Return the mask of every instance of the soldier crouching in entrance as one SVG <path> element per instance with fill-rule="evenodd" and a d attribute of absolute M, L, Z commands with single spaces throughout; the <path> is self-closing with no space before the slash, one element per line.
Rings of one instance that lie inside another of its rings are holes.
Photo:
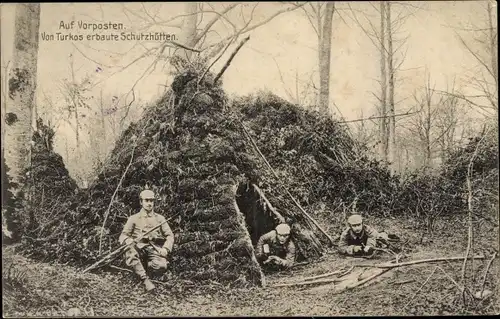
<path fill-rule="evenodd" d="M 361 215 L 355 214 L 349 217 L 347 221 L 349 226 L 342 232 L 339 241 L 338 249 L 341 254 L 357 257 L 373 257 L 375 253 L 375 249 L 377 246 L 377 240 L 384 237 L 373 228 L 364 224 Z"/>
<path fill-rule="evenodd" d="M 296 248 L 294 243 L 290 236 L 291 227 L 287 224 L 283 223 L 278 225 L 275 229 L 261 236 L 256 247 L 255 252 L 257 260 L 262 264 L 267 266 L 268 269 L 277 270 L 290 267 L 294 264 L 296 256 Z"/>
<path fill-rule="evenodd" d="M 174 234 L 166 221 L 165 217 L 153 211 L 155 196 L 154 192 L 150 190 L 145 190 L 140 193 L 140 198 L 142 209 L 137 213 L 129 217 L 119 238 L 120 244 L 130 244 L 137 238 L 148 231 L 161 223 L 165 222 L 160 228 L 150 233 L 140 240 L 140 242 L 128 249 L 125 253 L 125 259 L 126 265 L 132 268 L 144 284 L 147 291 L 155 290 L 155 286 L 151 281 L 146 271 L 148 269 L 157 274 L 163 274 L 167 268 L 167 258 L 172 250 L 174 241 Z"/>

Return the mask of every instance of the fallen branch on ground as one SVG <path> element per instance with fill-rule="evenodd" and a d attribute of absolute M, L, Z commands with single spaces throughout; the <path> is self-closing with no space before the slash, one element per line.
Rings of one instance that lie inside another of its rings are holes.
<path fill-rule="evenodd" d="M 321 284 L 337 282 L 342 281 L 342 279 L 340 278 L 336 278 L 332 279 L 323 279 L 311 281 L 306 281 L 291 283 L 275 284 L 277 285 L 268 286 L 271 288 L 286 287 L 295 286 L 307 285 L 316 284 Z"/>
<path fill-rule="evenodd" d="M 271 286 L 272 287 L 279 287 L 298 286 L 303 285 L 316 284 L 331 283 L 341 281 L 343 280 L 342 277 L 351 272 L 354 267 L 355 266 L 351 266 L 347 271 L 345 271 L 339 276 L 335 278 L 331 279 L 319 279 L 326 277 L 334 275 L 339 273 L 342 271 L 337 271 L 321 275 L 304 278 L 303 281 L 291 283 L 287 283 L 279 284 Z M 313 280 L 313 279 L 317 279 L 318 280 Z"/>
<path fill-rule="evenodd" d="M 406 280 L 397 282 L 393 282 L 390 284 L 399 285 L 415 282 L 414 281 L 416 280 L 412 279 L 408 279 L 410 280 Z"/>
<path fill-rule="evenodd" d="M 445 261 L 455 261 L 462 260 L 466 257 L 462 256 L 458 256 L 460 257 L 447 257 L 428 259 L 416 260 L 400 263 L 396 263 L 390 264 L 392 263 L 380 264 L 376 265 L 370 264 L 362 265 L 364 264 L 356 265 L 354 266 L 365 267 L 386 268 L 395 268 L 410 265 L 418 264 L 423 263 L 427 263 Z M 470 257 L 468 258 L 477 259 L 483 259 L 486 257 L 481 255 L 482 256 L 478 256 Z"/>
<path fill-rule="evenodd" d="M 354 266 L 352 266 L 346 271 L 342 272 L 342 270 L 338 270 L 336 271 L 323 274 L 315 276 L 309 277 L 304 278 L 303 281 L 305 281 L 317 279 L 323 278 L 335 275 L 341 273 L 341 275 L 337 277 L 342 277 L 351 272 L 354 268 Z"/>
<path fill-rule="evenodd" d="M 362 285 L 371 280 L 387 272 L 392 269 L 383 269 L 382 271 L 364 279 L 360 281 L 355 283 L 355 284 L 351 286 L 347 286 L 345 289 L 345 290 L 349 290 Z"/>
<path fill-rule="evenodd" d="M 389 263 L 376 265 L 370 264 L 356 264 L 351 267 L 346 273 L 338 277 L 333 279 L 321 280 L 315 280 L 311 281 L 311 279 L 317 279 L 326 277 L 331 276 L 339 272 L 337 271 L 328 273 L 316 276 L 305 278 L 304 281 L 299 282 L 278 284 L 270 287 L 281 287 L 296 286 L 313 284 L 326 283 L 331 283 L 335 282 L 342 281 L 341 277 L 350 272 L 351 272 L 354 267 L 365 267 L 380 268 L 384 269 L 384 271 L 357 282 L 355 286 L 350 287 L 349 289 L 356 287 L 363 284 L 368 281 L 394 268 L 405 266 L 413 265 L 421 263 L 427 263 L 445 261 L 455 261 L 464 259 L 465 257 L 459 256 L 461 257 L 448 257 L 431 259 L 427 259 L 410 261 L 402 263 Z M 480 259 L 484 259 L 484 256 L 477 256 L 469 258 Z"/>

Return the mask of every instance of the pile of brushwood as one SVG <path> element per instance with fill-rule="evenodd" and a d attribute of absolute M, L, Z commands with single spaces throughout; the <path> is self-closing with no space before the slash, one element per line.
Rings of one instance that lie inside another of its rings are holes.
<path fill-rule="evenodd" d="M 244 124 L 251 133 L 258 147 L 277 174 L 279 179 L 267 169 L 262 159 L 258 161 L 261 174 L 261 189 L 273 199 L 275 206 L 280 210 L 300 216 L 300 210 L 286 193 L 286 187 L 306 211 L 318 203 L 325 203 L 331 212 L 340 203 L 350 204 L 356 200 L 356 209 L 378 217 L 391 209 L 390 205 L 398 183 L 398 177 L 392 177 L 388 169 L 376 161 L 368 158 L 363 147 L 353 140 L 345 126 L 317 113 L 292 104 L 268 92 L 259 93 L 234 100 L 232 106 L 242 114 Z M 320 240 L 325 241 L 325 236 L 319 235 Z"/>
<path fill-rule="evenodd" d="M 495 219 L 496 209 L 498 202 L 498 142 L 494 128 L 484 138 L 478 137 L 470 138 L 467 144 L 452 151 L 447 157 L 437 174 L 425 173 L 415 173 L 405 177 L 402 181 L 396 196 L 394 204 L 394 211 L 413 216 L 454 216 L 466 213 L 469 208 L 469 189 L 471 193 L 470 198 L 475 211 L 485 213 L 485 218 Z"/>
<path fill-rule="evenodd" d="M 58 210 L 67 203 L 69 198 L 73 196 L 78 189 L 76 182 L 71 178 L 61 156 L 53 151 L 53 146 L 54 130 L 43 123 L 41 119 L 37 119 L 37 128 L 32 137 L 33 145 L 31 149 L 31 164 L 25 173 L 27 184 L 31 188 L 23 189 L 16 199 L 10 191 L 10 181 L 8 180 L 7 173 L 8 168 L 2 169 L 2 191 L 2 196 L 3 200 L 2 207 L 6 207 L 7 218 L 6 219 L 9 223 L 8 227 L 15 235 L 22 234 L 28 236 L 38 236 L 33 231 L 37 231 L 47 223 L 51 222 Z M 30 207 L 26 209 L 21 209 L 21 201 L 24 196 L 23 192 L 28 192 Z M 5 163 L 1 166 L 4 167 Z"/>
<path fill-rule="evenodd" d="M 36 190 L 32 199 L 32 205 L 43 209 L 56 207 L 78 191 L 78 187 L 75 181 L 71 178 L 62 158 L 59 154 L 55 153 L 53 149 L 53 139 L 55 134 L 54 130 L 43 123 L 41 119 L 37 120 L 37 129 L 33 135 L 33 144 L 31 156 L 32 162 L 29 175 Z"/>

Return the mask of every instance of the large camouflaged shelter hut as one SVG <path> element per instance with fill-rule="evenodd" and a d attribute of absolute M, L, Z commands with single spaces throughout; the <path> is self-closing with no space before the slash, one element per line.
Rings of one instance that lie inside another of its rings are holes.
<path fill-rule="evenodd" d="M 212 73 L 201 75 L 193 70 L 188 70 L 176 76 L 169 91 L 156 103 L 147 108 L 143 117 L 124 132 L 95 180 L 86 191 L 67 199 L 67 211 L 59 213 L 66 223 L 63 229 L 55 225 L 44 229 L 49 238 L 42 242 L 31 242 L 35 255 L 88 265 L 118 246 L 117 239 L 128 217 L 140 210 L 138 194 L 145 187 L 155 190 L 158 199 L 155 210 L 167 218 L 175 216 L 169 223 L 176 236 L 170 267 L 176 276 L 194 281 L 212 281 L 240 286 L 265 284 L 264 277 L 254 254 L 254 245 L 261 235 L 271 230 L 282 220 L 292 224 L 292 236 L 297 244 L 300 259 L 312 259 L 321 256 L 328 241 L 286 194 L 285 188 L 303 204 L 324 195 L 315 180 L 324 167 L 354 158 L 356 147 L 343 129 L 330 120 L 303 110 L 271 94 L 263 93 L 229 101 L 218 82 L 215 86 Z M 273 168 L 279 179 L 272 173 L 253 143 L 257 146 Z"/>

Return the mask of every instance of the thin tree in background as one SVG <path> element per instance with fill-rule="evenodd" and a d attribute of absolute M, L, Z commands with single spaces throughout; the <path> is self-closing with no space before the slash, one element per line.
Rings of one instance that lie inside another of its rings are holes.
<path fill-rule="evenodd" d="M 386 12 L 385 16 L 386 20 L 385 27 L 386 25 L 387 49 L 388 53 L 387 58 L 388 92 L 388 108 L 387 112 L 389 132 L 388 151 L 388 160 L 390 164 L 391 173 L 395 172 L 397 157 L 396 135 L 395 122 L 395 113 L 394 90 L 394 86 L 395 70 L 393 58 L 394 54 L 393 45 L 393 29 L 391 17 L 391 6 L 390 2 L 386 2 L 385 8 Z"/>
<path fill-rule="evenodd" d="M 373 3 L 369 3 L 377 15 L 378 26 L 372 21 L 376 19 L 370 17 L 366 10 L 355 10 L 348 4 L 351 13 L 350 17 L 362 30 L 366 34 L 378 51 L 380 64 L 380 78 L 377 80 L 380 86 L 380 92 L 371 92 L 377 100 L 377 108 L 378 130 L 379 134 L 378 143 L 378 153 L 380 159 L 391 163 L 391 171 L 394 173 L 400 162 L 398 158 L 399 154 L 396 142 L 396 105 L 406 98 L 396 101 L 396 90 L 399 82 L 403 80 L 402 76 L 395 77 L 402 70 L 401 67 L 405 60 L 406 55 L 406 51 L 401 52 L 404 48 L 409 36 L 401 37 L 394 37 L 399 32 L 409 16 L 413 15 L 413 9 L 418 10 L 422 8 L 402 2 L 397 2 L 391 3 L 387 1 L 381 1 L 377 7 Z M 396 17 L 392 18 L 393 7 L 396 5 L 400 8 L 396 12 Z M 356 12 L 361 12 L 361 16 L 364 17 L 364 22 L 357 19 L 360 14 Z"/>
<path fill-rule="evenodd" d="M 383 160 L 388 160 L 388 141 L 387 118 L 385 117 L 387 114 L 387 79 L 386 58 L 385 35 L 386 10 L 385 8 L 386 4 L 383 0 L 380 3 L 380 42 L 379 46 L 380 60 L 380 83 L 381 89 L 379 101 L 380 103 L 380 107 L 379 116 L 381 116 L 379 124 L 380 130 L 379 156 Z"/>
<path fill-rule="evenodd" d="M 29 181 L 26 177 L 25 172 L 31 165 L 31 140 L 32 136 L 35 110 L 34 96 L 37 84 L 37 66 L 40 17 L 40 4 L 34 3 L 24 3 L 16 5 L 15 22 L 14 48 L 12 66 L 9 75 L 8 104 L 7 102 L 4 127 L 5 132 L 3 149 L 7 168 L 11 194 L 25 207 L 28 203 L 28 186 Z M 14 237 L 19 238 L 23 227 L 27 226 L 28 218 L 25 214 L 25 210 L 13 212 L 12 209 L 7 211 L 9 223 L 14 223 L 13 227 Z"/>
<path fill-rule="evenodd" d="M 326 2 L 325 9 L 322 25 L 322 32 L 320 33 L 319 44 L 319 63 L 320 81 L 319 104 L 320 110 L 325 114 L 329 114 L 330 84 L 330 74 L 331 54 L 331 50 L 332 42 L 331 44 L 332 32 L 332 21 L 335 8 L 335 2 Z"/>
<path fill-rule="evenodd" d="M 332 31 L 333 27 L 332 24 L 335 11 L 335 2 L 311 2 L 301 7 L 301 8 L 316 34 L 318 43 L 318 59 L 319 81 L 318 103 L 319 111 L 324 114 L 329 114 L 330 110 L 329 104 L 330 96 L 330 69 L 331 61 Z"/>

